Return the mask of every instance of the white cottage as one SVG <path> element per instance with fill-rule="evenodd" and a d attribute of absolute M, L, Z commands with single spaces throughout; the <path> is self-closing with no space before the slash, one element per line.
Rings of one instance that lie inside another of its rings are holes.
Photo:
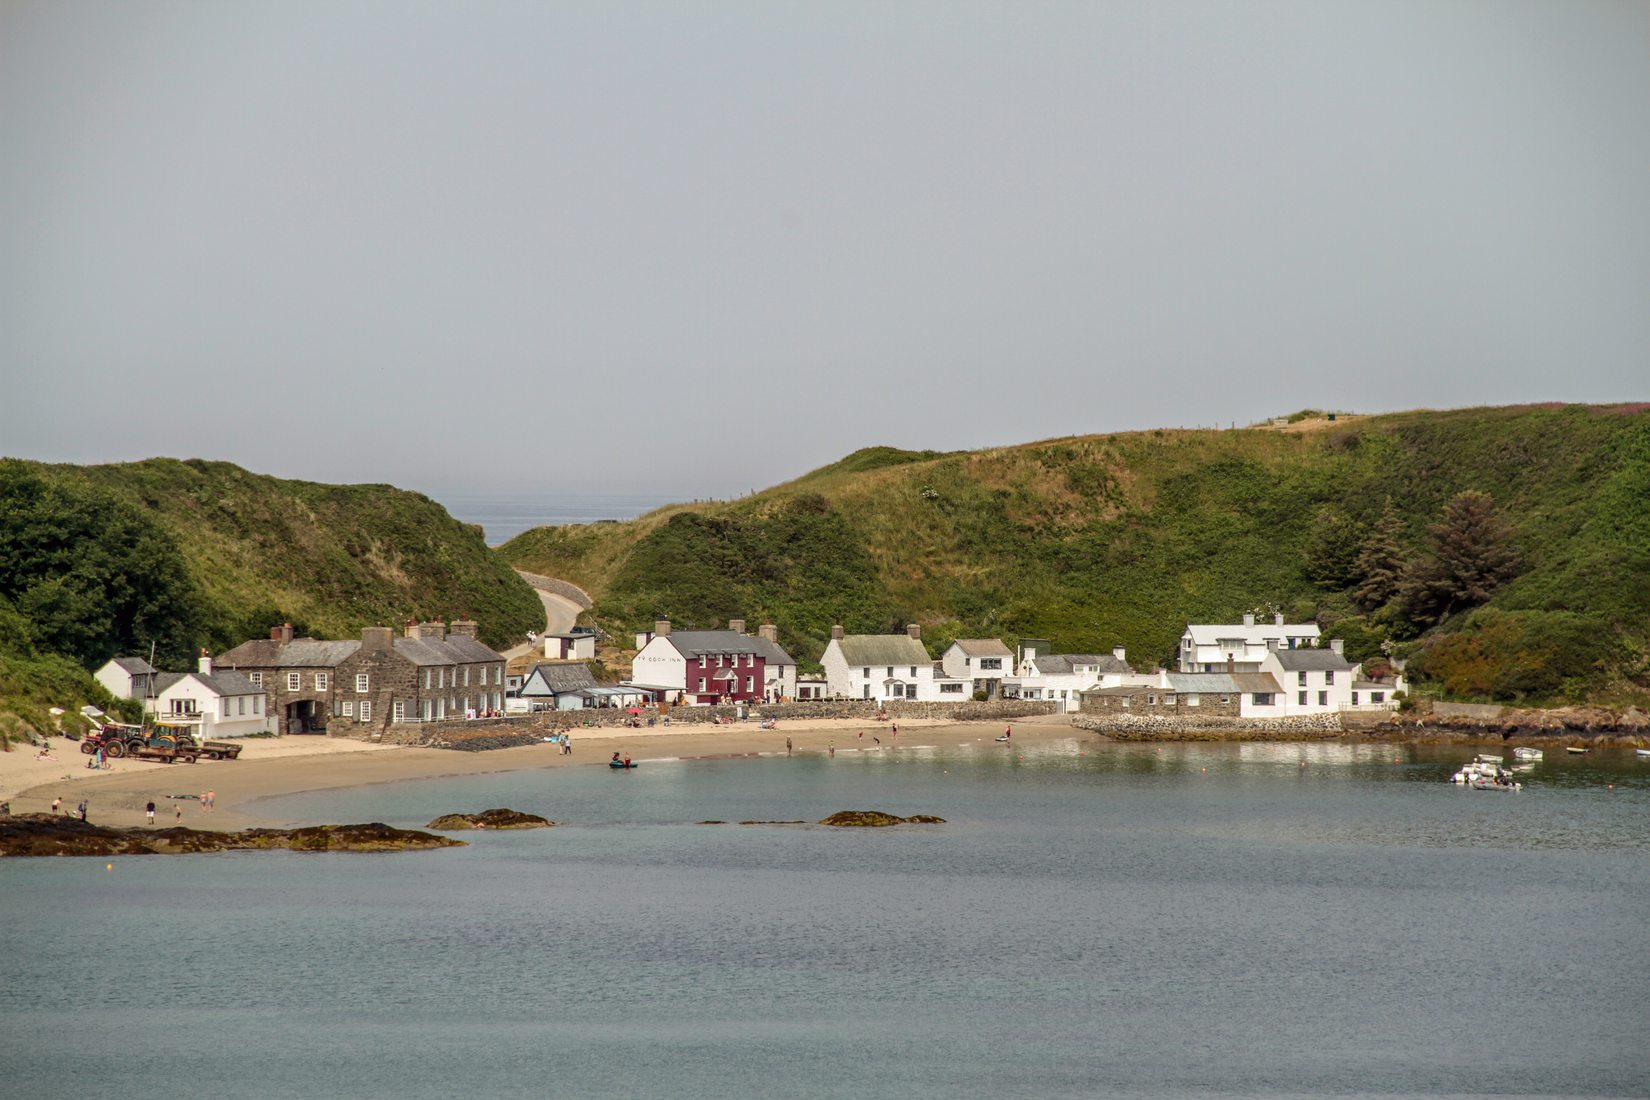
<path fill-rule="evenodd" d="M 959 639 L 952 642 L 943 654 L 940 662 L 946 678 L 971 680 L 971 692 L 984 692 L 989 698 L 999 695 L 1002 682 L 1014 673 L 1014 655 L 1003 642 L 997 639 Z"/>
<path fill-rule="evenodd" d="M 1345 660 L 1342 639 L 1333 639 L 1327 649 L 1288 649 L 1277 647 L 1270 649 L 1261 663 L 1260 670 L 1272 676 L 1281 684 L 1285 715 L 1333 714 L 1350 707 L 1359 665 Z"/>
<path fill-rule="evenodd" d="M 950 676 L 930 658 L 920 639 L 920 624 L 909 624 L 904 635 L 845 635 L 840 625 L 832 627 L 832 637 L 821 659 L 830 696 L 884 702 L 898 699 L 944 702 L 967 701 L 973 689 L 971 679 Z"/>
<path fill-rule="evenodd" d="M 118 657 L 109 661 L 94 673 L 94 678 L 114 696 L 123 699 L 144 699 L 151 695 L 157 670 L 143 657 Z"/>
<path fill-rule="evenodd" d="M 1009 686 L 1012 694 L 1025 699 L 1056 701 L 1062 711 L 1077 711 L 1082 693 L 1093 690 L 1150 682 L 1156 673 L 1135 673 L 1127 664 L 1125 647 L 1116 646 L 1110 655 L 1092 654 L 1062 654 L 1040 653 L 1039 648 L 1048 644 L 1040 640 L 1023 641 L 1019 672 Z"/>
<path fill-rule="evenodd" d="M 239 671 L 214 671 L 212 657 L 202 655 L 198 671 L 185 673 L 160 673 L 155 676 L 155 694 L 146 704 L 158 724 L 189 727 L 201 739 L 242 736 L 269 731 L 270 717 L 265 706 L 265 692 Z"/>

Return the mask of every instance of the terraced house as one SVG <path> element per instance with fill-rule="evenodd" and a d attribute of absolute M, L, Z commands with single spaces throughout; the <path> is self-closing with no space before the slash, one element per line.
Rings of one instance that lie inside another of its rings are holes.
<path fill-rule="evenodd" d="M 455 621 L 449 630 L 442 622 L 408 623 L 401 638 L 388 627 L 365 627 L 359 641 L 294 638 L 291 624 L 272 629 L 270 637 L 247 642 L 217 657 L 217 669 L 239 671 L 264 694 L 279 733 L 323 733 L 348 736 L 371 736 L 394 724 L 460 718 L 491 710 L 503 711 L 505 657 L 478 641 L 476 622 Z"/>

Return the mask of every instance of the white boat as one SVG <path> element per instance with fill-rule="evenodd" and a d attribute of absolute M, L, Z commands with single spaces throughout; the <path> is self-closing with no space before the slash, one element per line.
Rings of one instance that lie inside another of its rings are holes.
<path fill-rule="evenodd" d="M 1488 754 L 1478 754 L 1451 777 L 1450 782 L 1459 785 L 1469 785 L 1479 782 L 1497 783 L 1503 781 L 1510 781 L 1510 773 L 1503 768 L 1503 756 Z"/>
<path fill-rule="evenodd" d="M 1543 759 L 1543 750 L 1536 748 L 1521 746 L 1513 749 L 1512 754 L 1515 760 L 1524 761 L 1539 761 Z"/>
<path fill-rule="evenodd" d="M 1581 754 L 1585 754 L 1590 750 L 1584 746 L 1578 746 L 1570 745 L 1565 747 L 1567 753 L 1580 755 Z"/>
<path fill-rule="evenodd" d="M 1473 779 L 1470 784 L 1471 788 L 1475 790 L 1502 791 L 1521 791 L 1523 784 L 1508 780 L 1501 780 Z"/>
<path fill-rule="evenodd" d="M 1650 748 L 1639 748 L 1635 750 L 1635 755 L 1639 757 L 1650 757 Z"/>

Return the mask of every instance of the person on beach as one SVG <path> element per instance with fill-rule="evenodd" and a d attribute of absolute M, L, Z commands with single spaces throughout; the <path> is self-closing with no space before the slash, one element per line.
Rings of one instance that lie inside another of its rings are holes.
<path fill-rule="evenodd" d="M 59 814 L 62 803 L 62 798 L 59 796 L 54 798 L 51 809 L 52 814 L 55 815 Z"/>
<path fill-rule="evenodd" d="M 834 758 L 834 739 L 828 742 L 828 756 Z"/>
<path fill-rule="evenodd" d="M 615 751 L 612 755 L 610 763 L 617 763 L 621 762 L 621 752 Z"/>
<path fill-rule="evenodd" d="M 84 823 L 87 819 L 88 806 L 86 801 L 82 800 L 78 805 L 77 811 L 79 819 Z"/>
<path fill-rule="evenodd" d="M 182 819 L 182 811 L 181 802 L 175 805 L 175 820 L 178 825 L 181 825 Z"/>
<path fill-rule="evenodd" d="M 793 751 L 793 745 L 791 737 L 787 737 L 786 742 L 787 757 L 791 756 Z"/>
<path fill-rule="evenodd" d="M 146 813 L 148 825 L 152 827 L 155 823 L 156 806 L 155 801 L 151 800 L 146 803 Z"/>

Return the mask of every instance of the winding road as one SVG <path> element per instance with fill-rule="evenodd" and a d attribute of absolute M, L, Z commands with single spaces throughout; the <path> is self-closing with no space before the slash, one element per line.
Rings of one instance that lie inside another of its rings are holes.
<path fill-rule="evenodd" d="M 541 587 L 534 581 L 543 581 L 539 576 L 517 572 L 533 587 L 545 608 L 546 622 L 543 633 L 553 634 L 566 633 L 571 630 L 583 608 L 578 602 L 568 596 Z M 528 654 L 538 649 L 538 642 L 525 642 L 504 652 L 505 658 L 512 658 Z"/>

